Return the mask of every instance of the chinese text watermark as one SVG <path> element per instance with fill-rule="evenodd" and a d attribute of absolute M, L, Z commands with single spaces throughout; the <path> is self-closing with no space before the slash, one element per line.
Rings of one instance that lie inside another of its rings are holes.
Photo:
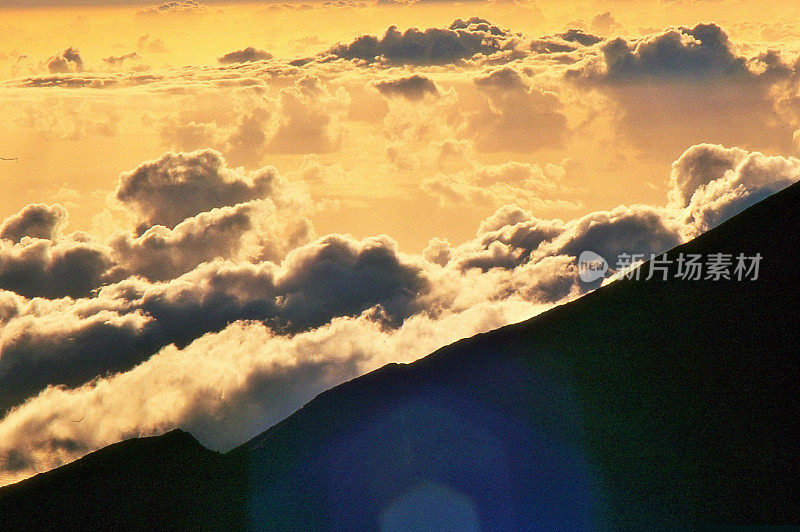
<path fill-rule="evenodd" d="M 616 277 L 638 280 L 647 280 L 656 279 L 665 281 L 672 279 L 695 281 L 705 280 L 710 281 L 730 280 L 743 281 L 754 281 L 758 279 L 762 256 L 759 252 L 754 255 L 719 253 L 702 254 L 680 253 L 670 258 L 665 254 L 650 254 L 648 258 L 643 254 L 633 254 L 623 253 L 618 256 L 615 265 Z M 599 254 L 588 250 L 582 252 L 578 259 L 578 272 L 581 280 L 588 283 L 602 279 L 610 269 L 609 263 Z"/>

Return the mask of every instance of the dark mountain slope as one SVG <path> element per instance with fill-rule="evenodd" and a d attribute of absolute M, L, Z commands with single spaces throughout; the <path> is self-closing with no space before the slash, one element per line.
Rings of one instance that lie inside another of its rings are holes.
<path fill-rule="evenodd" d="M 798 403 L 795 394 L 799 361 L 798 306 L 800 299 L 800 188 L 796 184 L 672 253 L 725 253 L 763 256 L 758 281 L 620 281 L 532 320 L 458 342 L 411 365 L 391 365 L 322 394 L 299 412 L 229 454 L 248 461 L 252 492 L 252 524 L 324 524 L 375 525 L 394 500 L 421 482 L 432 482 L 471 497 L 481 526 L 493 528 L 595 524 L 613 526 L 684 525 L 721 522 L 799 522 L 800 516 L 790 494 L 798 488 Z"/>
<path fill-rule="evenodd" d="M 234 497 L 244 491 L 235 485 L 237 476 L 231 475 L 224 456 L 206 449 L 189 433 L 176 429 L 161 436 L 133 439 L 111 445 L 64 466 L 0 489 L 0 530 L 86 529 L 97 530 L 122 529 L 187 529 L 210 528 L 222 529 L 238 526 L 242 521 L 243 500 Z"/>
<path fill-rule="evenodd" d="M 146 485 L 129 504 L 107 496 L 104 481 L 86 483 L 90 469 L 80 461 L 0 491 L 0 524 L 8 507 L 15 510 L 9 524 L 26 524 L 25 516 L 43 514 L 50 524 L 81 525 L 87 513 L 125 512 L 134 524 L 150 504 L 159 504 L 174 526 L 231 525 L 264 528 L 402 528 L 449 523 L 458 529 L 528 529 L 538 527 L 618 527 L 689 526 L 708 523 L 798 523 L 800 514 L 793 497 L 800 486 L 798 428 L 798 303 L 800 299 L 800 186 L 795 184 L 671 253 L 721 253 L 763 255 L 758 281 L 619 281 L 528 321 L 458 342 L 410 365 L 390 365 L 321 394 L 300 411 L 223 457 L 192 447 L 192 453 L 176 446 L 174 469 L 188 472 L 177 479 L 164 464 L 145 475 L 127 462 L 154 460 L 153 452 L 134 440 L 126 456 L 101 467 L 127 490 Z M 74 512 L 63 515 L 53 510 L 60 485 L 76 491 Z M 174 502 L 165 509 L 164 492 L 170 492 Z"/>

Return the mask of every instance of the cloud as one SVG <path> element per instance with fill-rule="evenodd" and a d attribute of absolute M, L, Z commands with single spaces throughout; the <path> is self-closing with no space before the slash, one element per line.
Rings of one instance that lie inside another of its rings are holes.
<path fill-rule="evenodd" d="M 278 119 L 278 127 L 264 149 L 271 153 L 305 154 L 312 153 L 325 153 L 338 150 L 341 142 L 341 133 L 337 118 L 344 114 L 351 101 L 348 92 L 342 87 L 332 93 L 316 76 L 303 76 L 293 85 L 281 90 L 279 100 Z"/>
<path fill-rule="evenodd" d="M 242 115 L 234 130 L 225 141 L 225 149 L 230 159 L 236 163 L 256 166 L 262 159 L 267 147 L 269 122 L 272 117 L 271 112 L 262 107 L 254 107 Z"/>
<path fill-rule="evenodd" d="M 139 236 L 124 232 L 117 233 L 110 244 L 114 249 L 119 263 L 126 271 L 141 275 L 151 280 L 168 280 L 190 271 L 200 264 L 217 259 L 245 260 L 258 258 L 262 253 L 261 239 L 267 237 L 266 232 L 257 232 L 260 217 L 265 218 L 275 210 L 274 205 L 268 200 L 259 200 L 228 207 L 216 208 L 182 221 L 173 230 L 161 225 L 152 226 Z M 285 240 L 284 235 L 270 235 L 275 240 Z"/>
<path fill-rule="evenodd" d="M 84 63 L 77 48 L 69 47 L 60 54 L 49 58 L 46 63 L 46 66 L 50 73 L 60 73 L 81 72 L 84 68 Z"/>
<path fill-rule="evenodd" d="M 725 148 L 719 145 L 703 144 L 690 147 L 672 164 L 670 199 L 674 207 L 682 210 L 683 221 L 692 228 L 691 236 L 701 233 L 718 225 L 725 220 L 772 194 L 800 180 L 800 160 L 793 157 L 768 156 L 758 152 L 750 152 L 737 148 Z"/>
<path fill-rule="evenodd" d="M 423 264 L 400 255 L 394 242 L 385 236 L 357 241 L 343 235 L 330 235 L 291 251 L 280 264 L 267 261 L 258 263 L 218 261 L 206 263 L 179 277 L 162 283 L 153 283 L 134 277 L 102 287 L 90 298 L 30 302 L 17 297 L 1 314 L 6 320 L 0 332 L 0 382 L 4 391 L 0 399 L 0 409 L 4 409 L 37 392 L 49 384 L 76 385 L 108 372 L 124 371 L 149 357 L 160 348 L 172 343 L 183 346 L 206 333 L 221 330 L 230 323 L 240 320 L 260 320 L 276 330 L 291 333 L 322 326 L 337 317 L 358 315 L 370 310 L 370 320 L 395 328 L 422 309 L 420 299 L 431 288 Z M 142 256 L 148 253 L 159 258 L 156 249 L 132 250 Z M 152 266 L 165 268 L 163 263 Z"/>
<path fill-rule="evenodd" d="M 672 214 L 667 209 L 641 205 L 619 206 L 609 211 L 598 211 L 569 222 L 565 226 L 564 232 L 536 252 L 545 254 L 578 257 L 583 250 L 591 250 L 607 259 L 613 267 L 618 257 L 623 254 L 640 254 L 646 257 L 663 252 L 682 243 L 683 237 L 680 224 L 672 218 Z"/>
<path fill-rule="evenodd" d="M 580 29 L 568 29 L 567 31 L 556 35 L 557 36 L 568 42 L 572 42 L 577 43 L 583 46 L 591 46 L 602 41 L 602 37 L 597 36 L 586 32 Z"/>
<path fill-rule="evenodd" d="M 434 264 L 442 266 L 446 266 L 450 260 L 452 254 L 450 245 L 448 241 L 437 237 L 433 237 L 423 251 L 422 254 L 425 259 Z"/>
<path fill-rule="evenodd" d="M 536 210 L 575 209 L 581 206 L 578 202 L 563 199 L 564 194 L 572 196 L 570 189 L 561 183 L 564 169 L 555 165 L 548 165 L 544 168 L 533 164 L 511 161 L 497 165 L 482 165 L 473 163 L 472 168 L 453 174 L 439 174 L 422 182 L 422 190 L 439 199 L 440 205 L 457 204 L 487 205 L 493 204 L 499 207 L 505 204 L 513 204 L 536 207 Z"/>
<path fill-rule="evenodd" d="M 83 234 L 60 235 L 66 215 L 54 206 L 30 205 L 0 225 L 11 237 L 0 240 L 0 268 L 16 262 L 18 273 L 43 272 L 37 295 L 18 286 L 0 292 L 0 390 L 0 484 L 55 466 L 125 437 L 157 433 L 178 426 L 190 429 L 205 443 L 224 450 L 247 439 L 296 409 L 316 393 L 389 362 L 410 361 L 454 340 L 522 319 L 593 288 L 578 282 L 575 257 L 586 248 L 601 254 L 613 264 L 618 253 L 661 253 L 715 222 L 711 212 L 728 215 L 745 203 L 799 178 L 800 160 L 702 144 L 689 149 L 673 164 L 669 202 L 663 206 L 634 205 L 593 212 L 569 221 L 536 217 L 530 209 L 505 204 L 483 222 L 472 239 L 456 246 L 440 238 L 432 240 L 420 256 L 403 254 L 389 236 L 360 239 L 334 233 L 311 241 L 302 194 L 270 167 L 250 172 L 229 168 L 218 152 L 169 153 L 120 176 L 121 201 L 142 221 L 139 234 L 118 232 L 105 244 Z M 493 191 L 500 185 L 544 194 L 564 194 L 560 167 L 517 163 L 477 164 L 451 174 L 470 186 Z M 97 275 L 71 267 L 57 270 L 73 276 L 46 278 L 47 268 L 71 250 L 95 251 L 101 259 Z M 516 72 L 483 75 L 485 90 L 529 92 L 527 82 Z M 458 159 L 470 145 L 449 139 L 438 150 Z M 82 295 L 63 297 L 64 287 L 74 287 L 91 278 Z M 172 204 L 160 199 L 171 194 Z"/>
<path fill-rule="evenodd" d="M 173 1 L 167 1 L 157 6 L 153 6 L 139 11 L 135 14 L 138 16 L 155 16 L 171 14 L 192 14 L 204 9 L 204 6 L 200 4 L 197 0 L 177 0 Z"/>
<path fill-rule="evenodd" d="M 142 52 L 157 53 L 168 53 L 169 51 L 161 38 L 155 37 L 151 37 L 148 33 L 140 37 L 137 42 L 137 50 Z"/>
<path fill-rule="evenodd" d="M 681 151 L 688 145 L 706 142 L 743 146 L 749 149 L 760 148 L 789 149 L 793 127 L 776 109 L 776 100 L 786 93 L 785 83 L 791 84 L 793 67 L 788 66 L 776 51 L 768 51 L 747 57 L 730 41 L 725 31 L 717 24 L 698 24 L 693 27 L 675 27 L 630 41 L 618 38 L 597 45 L 566 71 L 566 78 L 575 81 L 577 87 L 598 89 L 612 100 L 607 104 L 620 131 L 634 146 L 650 157 Z M 602 55 L 592 56 L 598 48 Z"/>
<path fill-rule="evenodd" d="M 398 96 L 403 97 L 411 101 L 418 101 L 422 99 L 428 94 L 435 96 L 439 96 L 439 91 L 435 83 L 430 79 L 424 76 L 415 74 L 410 76 L 375 82 L 372 84 L 383 94 L 389 96 Z"/>
<path fill-rule="evenodd" d="M 133 52 L 117 56 L 111 56 L 103 58 L 103 61 L 107 64 L 112 67 L 117 67 L 122 66 L 125 62 L 132 61 L 136 61 L 142 58 L 137 52 Z"/>
<path fill-rule="evenodd" d="M 743 80 L 757 76 L 749 67 L 747 58 L 738 54 L 725 31 L 718 25 L 712 24 L 698 24 L 692 28 L 680 27 L 672 28 L 660 33 L 648 35 L 632 42 L 620 37 L 602 44 L 604 70 L 601 75 L 607 80 L 617 82 L 627 82 L 651 79 L 658 80 L 689 79 L 693 80 L 738 79 Z M 773 65 L 769 72 L 773 74 L 778 65 Z M 595 70 L 589 75 L 599 75 Z"/>
<path fill-rule="evenodd" d="M 606 11 L 606 12 L 596 15 L 590 23 L 590 29 L 595 33 L 602 35 L 609 35 L 613 33 L 621 32 L 623 29 L 610 12 Z"/>
<path fill-rule="evenodd" d="M 485 96 L 484 105 L 475 113 L 468 116 L 466 133 L 474 137 L 476 146 L 479 150 L 493 152 L 501 151 L 524 152 L 544 147 L 553 148 L 562 144 L 568 131 L 568 126 L 562 103 L 556 94 L 532 87 L 517 71 L 509 67 L 504 67 L 490 72 L 475 79 L 475 84 Z"/>
<path fill-rule="evenodd" d="M 95 449 L 127 437 L 157 434 L 179 426 L 194 433 L 204 444 L 224 451 L 264 430 L 304 404 L 319 392 L 392 361 L 411 361 L 453 341 L 531 316 L 539 308 L 520 302 L 505 301 L 486 304 L 463 313 L 436 320 L 421 316 L 412 318 L 399 329 L 385 329 L 366 317 L 339 319 L 326 326 L 293 336 L 282 336 L 257 323 L 233 323 L 220 332 L 207 335 L 184 348 L 167 347 L 131 371 L 108 376 L 78 388 L 51 387 L 0 420 L 0 484 L 60 465 Z"/>
<path fill-rule="evenodd" d="M 142 230 L 157 225 L 173 228 L 187 218 L 216 207 L 226 206 L 266 197 L 277 187 L 281 180 L 276 170 L 270 167 L 247 173 L 242 170 L 228 168 L 221 154 L 213 150 L 202 150 L 188 153 L 168 152 L 157 160 L 145 162 L 132 171 L 121 174 L 115 194 L 117 200 L 135 210 L 140 217 Z"/>
<path fill-rule="evenodd" d="M 88 235 L 76 233 L 67 237 L 53 241 L 35 238 L 23 238 L 20 242 L 15 244 L 7 240 L 0 241 L 0 289 L 6 289 L 25 296 L 50 298 L 66 296 L 75 297 L 87 296 L 94 288 L 115 278 L 114 262 L 107 247 L 91 240 Z"/>
<path fill-rule="evenodd" d="M 531 47 L 531 51 L 541 54 L 550 54 L 569 53 L 578 50 L 582 47 L 592 46 L 602 41 L 602 38 L 579 29 L 570 29 L 565 32 L 533 40 Z"/>
<path fill-rule="evenodd" d="M 35 104 L 31 103 L 22 105 L 22 114 L 15 120 L 18 126 L 34 131 L 43 138 L 47 139 L 76 141 L 92 137 L 112 137 L 117 134 L 121 116 L 115 109 L 98 102 L 67 97 L 55 97 Z M 96 80 L 84 86 L 79 79 L 59 77 L 53 80 L 56 86 L 105 88 L 106 84 Z M 50 78 L 37 78 L 39 83 L 48 84 Z M 114 81 L 107 81 L 113 85 Z"/>
<path fill-rule="evenodd" d="M 610 211 L 596 211 L 568 222 L 541 219 L 516 206 L 505 206 L 484 222 L 476 238 L 453 251 L 453 265 L 462 270 L 476 268 L 486 271 L 496 268 L 511 270 L 525 265 L 531 267 L 549 257 L 560 258 L 550 264 L 561 267 L 559 271 L 550 271 L 551 276 L 560 281 L 556 295 L 561 298 L 578 286 L 574 271 L 575 261 L 582 251 L 591 250 L 606 258 L 613 265 L 617 257 L 624 253 L 646 255 L 663 252 L 683 242 L 680 223 L 672 217 L 674 211 L 642 205 L 618 207 Z M 584 291 L 590 287 L 581 286 L 579 290 Z"/>
<path fill-rule="evenodd" d="M 466 21 L 459 19 L 455 21 L 447 28 L 429 28 L 423 31 L 413 27 L 402 32 L 392 25 L 381 38 L 370 35 L 365 35 L 348 44 L 339 44 L 328 50 L 327 55 L 348 60 L 357 59 L 372 62 L 377 60 L 393 64 L 407 64 L 430 65 L 453 63 L 479 56 L 485 58 L 500 52 L 513 52 L 518 43 L 518 38 L 483 19 L 474 17 Z"/>
<path fill-rule="evenodd" d="M 267 60 L 271 59 L 272 55 L 266 51 L 257 49 L 253 47 L 248 47 L 244 49 L 230 52 L 218 58 L 218 61 L 222 64 L 231 64 Z"/>
<path fill-rule="evenodd" d="M 28 205 L 19 212 L 7 218 L 0 223 L 0 238 L 7 239 L 17 244 L 24 237 L 28 237 L 52 240 L 56 238 L 67 223 L 68 217 L 66 209 L 59 204 L 50 205 L 39 203 Z"/>

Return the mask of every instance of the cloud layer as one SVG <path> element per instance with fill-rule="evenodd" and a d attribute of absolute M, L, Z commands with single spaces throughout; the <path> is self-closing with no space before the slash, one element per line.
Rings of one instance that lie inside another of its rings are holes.
<path fill-rule="evenodd" d="M 0 56 L 9 74 L 0 87 L 5 96 L 8 155 L 20 159 L 2 167 L 15 200 L 0 228 L 0 483 L 22 478 L 128 436 L 151 434 L 181 425 L 215 448 L 225 449 L 265 429 L 322 390 L 388 362 L 412 360 L 459 338 L 525 318 L 598 286 L 579 282 L 576 259 L 586 249 L 603 255 L 613 266 L 618 255 L 659 253 L 706 230 L 800 177 L 794 134 L 800 127 L 796 64 L 789 45 L 778 50 L 762 42 L 735 42 L 720 25 L 705 24 L 625 31 L 618 13 L 602 13 L 543 36 L 521 34 L 476 17 L 426 29 L 389 27 L 387 32 L 346 39 L 340 45 L 298 34 L 296 57 L 267 39 L 219 46 L 198 64 L 172 66 L 178 44 L 161 26 L 200 19 L 215 9 L 192 2 L 170 2 L 139 11 L 136 34 L 112 50 L 52 48 L 39 57 Z M 302 12 L 300 7 L 273 6 L 268 12 Z M 31 186 L 54 196 L 28 199 Z"/>
<path fill-rule="evenodd" d="M 116 198 L 136 206 L 136 223 L 153 224 L 143 234 L 117 234 L 107 243 L 60 233 L 67 216 L 62 206 L 32 204 L 2 223 L 2 250 L 52 263 L 80 250 L 83 259 L 91 248 L 100 256 L 92 294 L 84 285 L 91 275 L 47 277 L 42 269 L 36 297 L 15 285 L 0 292 L 0 374 L 4 417 L 0 422 L 0 459 L 6 482 L 62 463 L 93 449 L 128 436 L 155 433 L 180 424 L 217 449 L 232 446 L 283 417 L 321 390 L 391 361 L 411 360 L 458 338 L 518 320 L 593 288 L 577 279 L 576 257 L 587 248 L 611 259 L 622 253 L 659 253 L 720 222 L 724 218 L 800 178 L 800 161 L 714 145 L 696 145 L 687 150 L 673 165 L 670 196 L 664 206 L 631 205 L 592 213 L 567 221 L 542 219 L 519 207 L 506 204 L 482 223 L 473 239 L 456 246 L 435 238 L 420 256 L 403 254 L 388 236 L 362 239 L 333 234 L 312 241 L 301 240 L 280 259 L 265 260 L 260 254 L 242 254 L 242 235 L 257 235 L 249 246 L 259 251 L 266 232 L 255 220 L 288 196 L 292 187 L 273 170 L 264 169 L 247 174 L 229 169 L 216 152 L 170 153 L 121 175 Z M 507 171 L 530 180 L 533 168 L 519 166 L 477 168 L 476 184 Z M 156 190 L 184 198 L 180 208 L 170 211 Z M 74 297 L 61 297 L 55 287 L 72 287 Z M 21 271 L 37 272 L 30 261 Z M 550 183 L 541 172 L 542 187 Z"/>

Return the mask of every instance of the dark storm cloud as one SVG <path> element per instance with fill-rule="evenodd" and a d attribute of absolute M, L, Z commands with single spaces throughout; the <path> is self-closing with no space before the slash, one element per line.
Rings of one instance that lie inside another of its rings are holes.
<path fill-rule="evenodd" d="M 424 76 L 415 74 L 410 76 L 389 80 L 375 82 L 374 85 L 382 94 L 390 96 L 400 96 L 413 101 L 421 100 L 427 94 L 438 95 L 439 91 L 435 83 L 430 79 Z"/>
<path fill-rule="evenodd" d="M 413 27 L 401 33 L 395 26 L 391 26 L 382 38 L 370 35 L 365 35 L 348 44 L 339 44 L 331 48 L 327 53 L 332 56 L 345 59 L 359 59 L 367 61 L 383 60 L 390 63 L 428 65 L 453 63 L 462 60 L 469 59 L 476 55 L 486 57 L 498 52 L 513 50 L 517 43 L 516 36 L 503 30 L 483 19 L 473 18 L 466 21 L 458 19 L 447 28 L 429 28 L 423 31 Z"/>
<path fill-rule="evenodd" d="M 253 47 L 248 47 L 244 49 L 230 52 L 218 58 L 218 61 L 223 64 L 231 64 L 248 62 L 264 60 L 268 60 L 272 58 L 272 55 L 266 51 L 257 49 Z"/>

